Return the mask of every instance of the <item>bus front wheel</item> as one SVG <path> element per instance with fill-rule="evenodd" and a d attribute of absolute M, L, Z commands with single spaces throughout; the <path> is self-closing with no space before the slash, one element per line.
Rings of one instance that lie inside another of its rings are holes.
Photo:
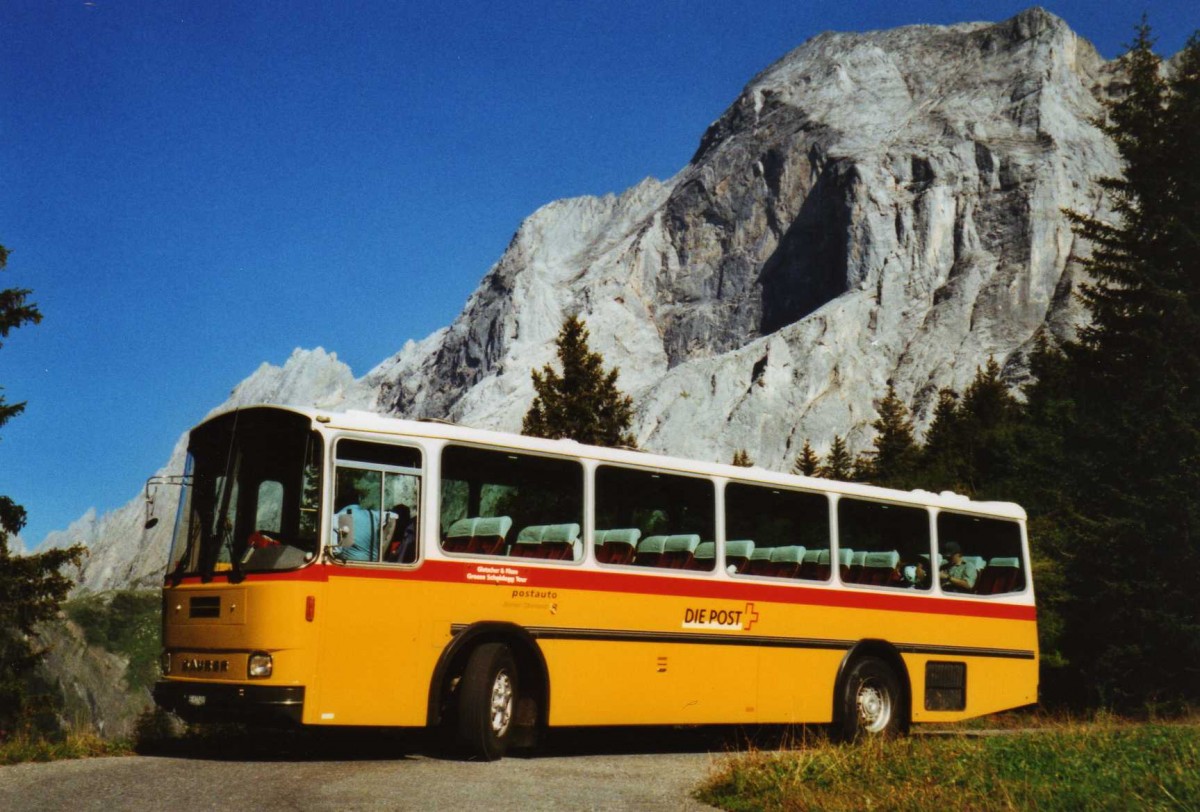
<path fill-rule="evenodd" d="M 491 761 L 499 759 L 504 755 L 510 741 L 518 695 L 518 675 L 515 661 L 508 646 L 502 643 L 485 643 L 474 649 L 469 656 L 458 690 L 457 740 L 463 755 L 469 758 Z"/>
<path fill-rule="evenodd" d="M 867 736 L 895 736 L 904 730 L 904 700 L 899 681 L 890 665 L 883 660 L 875 657 L 865 656 L 855 660 L 846 676 L 841 697 L 841 733 L 844 740 L 851 741 Z"/>

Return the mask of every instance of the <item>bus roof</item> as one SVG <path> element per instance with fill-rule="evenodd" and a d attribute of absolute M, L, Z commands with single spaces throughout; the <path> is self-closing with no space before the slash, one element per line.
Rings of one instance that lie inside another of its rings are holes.
<path fill-rule="evenodd" d="M 1024 520 L 1027 516 L 1023 508 L 1013 502 L 975 501 L 964 495 L 946 491 L 939 493 L 921 490 L 906 491 L 865 484 L 802 476 L 758 467 L 743 467 L 663 455 L 634 449 L 593 446 L 570 440 L 551 440 L 504 432 L 474 428 L 439 420 L 413 420 L 390 417 L 359 410 L 341 412 L 305 407 L 271 404 L 251 404 L 211 414 L 204 422 L 235 411 L 260 408 L 286 411 L 307 416 L 322 430 L 372 433 L 400 437 L 404 436 L 487 445 L 658 469 L 679 473 L 699 474 L 733 480 L 791 487 L 990 516 Z"/>

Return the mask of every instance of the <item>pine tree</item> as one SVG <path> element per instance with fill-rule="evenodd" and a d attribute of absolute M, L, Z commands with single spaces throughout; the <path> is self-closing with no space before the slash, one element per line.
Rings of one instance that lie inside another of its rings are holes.
<path fill-rule="evenodd" d="M 818 476 L 818 472 L 821 466 L 821 459 L 812 448 L 807 438 L 800 453 L 795 460 L 792 471 L 793 473 L 805 476 L 813 477 Z"/>
<path fill-rule="evenodd" d="M 1001 366 L 990 357 L 985 367 L 977 369 L 976 376 L 964 394 L 959 409 L 959 442 L 962 459 L 959 470 L 963 492 L 975 496 L 999 498 L 1012 491 L 1010 486 L 1016 470 L 1017 454 L 1017 437 L 1021 429 L 1022 408 L 1001 377 Z"/>
<path fill-rule="evenodd" d="M 567 438 L 583 443 L 606 446 L 633 446 L 635 442 L 628 432 L 633 416 L 632 399 L 619 391 L 616 385 L 619 372 L 615 369 L 605 372 L 602 357 L 588 348 L 588 330 L 578 317 L 572 316 L 564 322 L 556 342 L 561 375 L 549 363 L 540 371 L 532 370 L 532 378 L 536 395 L 524 419 L 522 431 L 527 435 L 554 439 Z"/>
<path fill-rule="evenodd" d="M 951 387 L 940 389 L 930 425 L 925 435 L 921 458 L 922 477 L 931 489 L 939 491 L 948 490 L 960 493 L 967 493 L 968 489 L 965 484 L 968 478 L 965 471 L 965 441 L 961 416 L 959 395 Z"/>
<path fill-rule="evenodd" d="M 753 460 L 746 449 L 737 449 L 734 454 L 731 463 L 732 465 L 740 467 L 753 467 L 755 464 Z"/>
<path fill-rule="evenodd" d="M 1037 359 L 1039 381 L 1028 389 L 1028 436 L 1048 442 L 1048 448 L 1023 448 L 1025 479 L 1052 477 L 1033 492 L 1030 508 L 1056 518 L 1056 528 L 1043 543 L 1060 567 L 1063 588 L 1061 649 L 1073 685 L 1088 685 L 1092 700 L 1130 709 L 1154 702 L 1200 700 L 1200 604 L 1194 596 L 1194 574 L 1200 567 L 1200 332 L 1200 208 L 1197 204 L 1200 152 L 1193 148 L 1200 109 L 1200 43 L 1192 37 L 1170 82 L 1164 79 L 1145 23 L 1123 61 L 1128 79 L 1124 94 L 1109 106 L 1103 129 L 1112 137 L 1125 163 L 1123 177 L 1103 180 L 1116 217 L 1110 222 L 1087 214 L 1070 214 L 1077 234 L 1090 244 L 1093 252 L 1083 263 L 1090 277 L 1080 294 L 1093 319 L 1074 341 Z"/>
<path fill-rule="evenodd" d="M 844 481 L 851 481 L 854 477 L 854 462 L 845 440 L 841 435 L 835 436 L 830 449 L 825 457 L 825 461 L 818 471 L 818 476 L 829 479 Z"/>
<path fill-rule="evenodd" d="M 873 439 L 873 451 L 861 457 L 856 466 L 856 478 L 886 487 L 909 488 L 915 484 L 919 459 L 919 450 L 915 440 L 913 423 L 907 407 L 897 394 L 894 385 L 889 383 L 885 396 L 880 402 L 878 408 L 879 417 L 872 425 L 876 433 Z"/>
<path fill-rule="evenodd" d="M 67 564 L 79 565 L 83 551 L 82 546 L 52 550 L 37 555 L 15 556 L 11 554 L 8 543 L 10 535 L 18 533 L 26 523 L 26 510 L 6 496 L 0 496 L 0 741 L 28 724 L 35 714 L 45 711 L 48 700 L 44 697 L 32 696 L 29 691 L 29 677 L 44 653 L 36 645 L 38 624 L 55 617 L 72 584 L 59 570 Z M 0 339 L 6 338 L 11 330 L 41 321 L 41 315 L 35 304 L 28 302 L 29 289 L 10 288 L 0 291 Z M 0 428 L 23 411 L 25 403 L 7 404 L 0 395 Z M 6 267 L 9 251 L 0 245 L 0 271 Z"/>

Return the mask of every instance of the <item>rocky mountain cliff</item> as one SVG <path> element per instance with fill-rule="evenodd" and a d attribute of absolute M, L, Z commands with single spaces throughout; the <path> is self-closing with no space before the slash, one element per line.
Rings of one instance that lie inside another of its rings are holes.
<path fill-rule="evenodd" d="M 754 78 L 728 110 L 706 130 L 690 163 L 665 183 L 649 179 L 622 194 L 557 201 L 529 216 L 452 325 L 406 347 L 359 380 L 325 351 L 297 352 L 282 369 L 264 365 L 235 391 L 229 403 L 268 401 L 364 408 L 402 416 L 438 416 L 481 427 L 516 430 L 533 396 L 529 371 L 551 359 L 555 334 L 566 315 L 581 314 L 607 363 L 621 368 L 620 386 L 636 398 L 636 439 L 645 448 L 696 458 L 727 460 L 742 447 L 762 466 L 788 470 L 805 437 L 822 451 L 836 434 L 848 435 L 854 448 L 868 444 L 876 401 L 890 380 L 925 422 L 941 386 L 964 387 L 987 357 L 997 358 L 1014 381 L 1023 375 L 1023 358 L 1038 334 L 1069 335 L 1082 316 L 1073 296 L 1081 253 L 1062 210 L 1104 213 L 1097 179 L 1120 172 L 1116 149 L 1091 123 L 1117 81 L 1117 70 L 1055 16 L 1035 7 L 1005 22 L 913 27 L 859 34 L 825 33 L 808 41 Z M 99 519 L 90 513 L 50 543 L 82 539 L 93 549 L 81 579 L 89 590 L 154 582 L 165 562 L 167 522 L 143 534 L 141 500 Z M 166 471 L 182 468 L 179 449 Z M 158 513 L 174 515 L 164 495 Z"/>

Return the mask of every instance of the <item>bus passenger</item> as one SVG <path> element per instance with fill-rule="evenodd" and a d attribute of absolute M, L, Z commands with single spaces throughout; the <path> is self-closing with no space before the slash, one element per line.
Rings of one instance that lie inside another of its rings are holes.
<path fill-rule="evenodd" d="M 943 553 L 948 560 L 942 566 L 940 572 L 941 585 L 944 591 L 955 592 L 973 592 L 978 574 L 974 564 L 964 560 L 959 543 L 952 541 L 948 541 L 941 545 Z"/>
<path fill-rule="evenodd" d="M 393 506 L 391 511 L 396 517 L 393 534 L 383 560 L 391 562 L 412 563 L 415 559 L 415 533 L 416 523 L 413 518 L 411 508 L 404 504 L 400 503 Z"/>
<path fill-rule="evenodd" d="M 339 510 L 335 517 L 334 531 L 336 535 L 339 531 L 338 516 L 347 515 L 353 517 L 353 539 L 343 540 L 341 546 L 335 550 L 334 555 L 342 561 L 378 561 L 379 543 L 379 522 L 378 511 L 370 510 L 358 504 L 351 504 Z"/>
<path fill-rule="evenodd" d="M 898 565 L 890 585 L 905 588 L 912 588 L 926 590 L 931 588 L 931 578 L 927 568 L 927 563 L 924 558 L 918 556 L 914 559 L 903 561 Z"/>

